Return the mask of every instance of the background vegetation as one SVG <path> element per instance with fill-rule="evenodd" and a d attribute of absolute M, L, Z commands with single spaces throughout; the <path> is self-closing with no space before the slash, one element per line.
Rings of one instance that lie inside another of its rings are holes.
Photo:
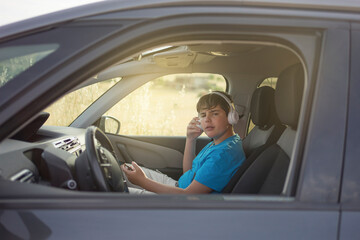
<path fill-rule="evenodd" d="M 121 122 L 120 134 L 129 135 L 138 135 L 159 136 L 163 135 L 170 136 L 182 136 L 186 134 L 186 127 L 189 121 L 195 116 L 197 116 L 196 108 L 196 104 L 200 96 L 212 90 L 225 90 L 226 86 L 224 78 L 220 75 L 208 74 L 176 74 L 158 78 L 145 84 L 130 94 L 113 107 L 107 111 L 104 115 L 114 117 Z M 92 103 L 100 96 L 121 79 L 115 79 L 108 81 L 99 83 L 89 86 L 68 94 L 64 97 L 45 110 L 51 114 L 51 118 L 47 121 L 46 125 L 67 126 Z"/>
<path fill-rule="evenodd" d="M 63 97 L 43 111 L 50 113 L 50 117 L 45 124 L 55 126 L 68 126 L 87 108 L 97 99 L 109 89 L 122 79 L 120 78 L 114 79 L 94 84 L 88 86 L 75 91 L 68 94 Z"/>

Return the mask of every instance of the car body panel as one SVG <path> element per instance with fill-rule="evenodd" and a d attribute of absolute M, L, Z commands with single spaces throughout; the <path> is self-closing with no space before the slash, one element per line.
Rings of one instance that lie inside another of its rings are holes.
<path fill-rule="evenodd" d="M 357 42 L 360 38 L 359 24 L 352 25 L 351 40 L 351 59 L 350 74 L 349 93 L 348 97 L 349 101 L 348 108 L 348 116 L 346 136 L 346 147 L 344 153 L 343 181 L 342 184 L 341 198 L 342 205 L 341 220 L 340 239 L 351 239 L 360 234 L 359 230 L 356 224 L 360 217 L 360 194 L 359 171 L 360 167 L 359 162 L 359 137 L 360 132 L 357 126 L 360 119 L 360 115 L 358 110 L 360 101 L 360 96 L 359 92 L 360 86 L 359 82 L 360 74 L 359 64 L 360 60 L 360 48 Z"/>
<path fill-rule="evenodd" d="M 349 47 L 350 42 L 348 29 L 342 30 L 331 30 L 327 31 L 324 44 L 322 59 L 320 60 L 317 85 L 314 95 L 313 104 L 319 104 L 318 106 L 313 105 L 312 119 L 309 123 L 309 133 L 305 148 L 304 157 L 305 161 L 303 166 L 305 171 L 299 187 L 301 198 L 305 200 L 311 200 L 337 202 L 340 194 L 340 181 L 342 172 L 341 169 L 343 158 L 347 109 L 342 106 L 347 106 L 348 84 L 349 75 L 347 66 L 349 62 Z M 311 186 L 312 189 L 323 190 L 313 192 L 313 190 L 308 191 L 305 186 Z M 338 109 L 337 113 L 334 115 L 333 109 Z M 320 170 L 315 173 L 313 169 Z"/>
<path fill-rule="evenodd" d="M 345 211 L 347 210 L 342 211 L 341 218 L 341 226 L 339 239 L 343 240 L 354 239 L 354 236 L 358 237 L 360 233 L 357 225 L 356 227 L 356 223 L 360 220 L 360 214 L 357 206 L 357 210 L 353 210 Z"/>
<path fill-rule="evenodd" d="M 359 143 L 359 139 L 360 133 L 357 125 L 360 119 L 360 115 L 358 110 L 360 99 L 359 91 L 360 87 L 359 83 L 360 72 L 358 67 L 360 60 L 359 54 L 360 50 L 359 46 L 356 41 L 360 39 L 360 30 L 353 30 L 351 36 L 352 39 L 351 43 L 352 47 L 351 56 L 351 66 L 350 70 L 351 78 L 349 86 L 349 101 L 348 114 L 346 148 L 344 155 L 345 161 L 343 172 L 343 185 L 341 195 L 341 201 L 344 203 L 360 203 L 360 195 L 359 172 L 360 166 L 358 161 L 360 152 Z"/>
<path fill-rule="evenodd" d="M 186 5 L 191 6 L 200 6 L 202 7 L 211 5 L 216 6 L 223 6 L 260 7 L 271 9 L 283 9 L 290 14 L 296 14 L 296 12 L 287 10 L 289 9 L 300 9 L 319 10 L 318 17 L 324 16 L 326 19 L 328 16 L 327 11 L 332 13 L 332 18 L 341 17 L 348 15 L 347 13 L 354 13 L 351 19 L 357 18 L 356 12 L 360 12 L 360 4 L 356 1 L 343 1 L 340 3 L 337 1 L 324 1 L 318 0 L 314 1 L 302 0 L 289 0 L 285 1 L 281 0 L 270 1 L 256 0 L 219 1 L 187 0 L 183 1 L 173 0 L 149 0 L 127 1 L 123 0 L 121 1 L 105 1 L 86 5 L 45 15 L 19 22 L 7 25 L 1 28 L 0 34 L 0 38 L 4 38 L 28 33 L 34 30 L 47 28 L 59 24 L 72 21 L 75 19 L 97 15 L 104 12 L 110 12 L 118 10 L 128 10 L 168 6 L 173 6 L 177 7 Z M 324 14 L 320 13 L 324 10 Z M 301 16 L 304 14 L 298 14 Z"/>
<path fill-rule="evenodd" d="M 102 239 L 110 239 L 119 238 L 136 239 L 145 238 L 168 239 L 170 233 L 172 239 L 182 239 L 186 238 L 203 239 L 235 238 L 250 239 L 302 239 L 326 239 L 333 240 L 337 239 L 337 212 L 312 211 L 293 211 L 289 210 L 279 211 L 263 210 L 259 211 L 245 210 L 213 210 L 209 211 L 199 210 L 166 210 L 154 209 L 150 210 L 130 209 L 109 209 L 88 211 L 84 210 L 41 210 L 25 211 L 7 210 L 2 213 L 1 219 L 7 223 L 11 222 L 18 227 L 13 232 L 14 236 L 29 237 L 28 229 L 39 230 L 33 232 L 35 236 L 45 236 L 51 238 L 72 238 L 81 239 L 85 238 Z"/>

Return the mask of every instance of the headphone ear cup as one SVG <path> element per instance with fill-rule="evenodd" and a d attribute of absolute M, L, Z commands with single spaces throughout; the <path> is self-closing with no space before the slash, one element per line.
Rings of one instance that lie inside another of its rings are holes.
<path fill-rule="evenodd" d="M 220 96 L 229 104 L 230 108 L 230 110 L 228 114 L 228 120 L 229 124 L 233 125 L 237 124 L 237 123 L 239 119 L 239 115 L 238 113 L 229 99 L 224 95 L 219 92 L 214 92 L 211 94 L 215 94 Z"/>
<path fill-rule="evenodd" d="M 239 115 L 236 110 L 235 111 L 232 107 L 230 111 L 228 114 L 228 120 L 229 124 L 233 125 L 237 124 L 237 123 L 239 119 Z"/>

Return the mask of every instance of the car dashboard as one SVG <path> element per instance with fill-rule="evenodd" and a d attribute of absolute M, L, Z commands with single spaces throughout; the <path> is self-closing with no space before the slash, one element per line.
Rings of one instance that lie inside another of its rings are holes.
<path fill-rule="evenodd" d="M 41 126 L 31 137 L 25 140 L 17 139 L 7 139 L 0 143 L 0 160 L 1 178 L 6 181 L 25 183 L 32 183 L 60 188 L 76 190 L 76 181 L 74 185 L 75 170 L 74 166 L 76 158 L 85 150 L 85 136 L 86 130 L 77 128 L 48 126 Z"/>

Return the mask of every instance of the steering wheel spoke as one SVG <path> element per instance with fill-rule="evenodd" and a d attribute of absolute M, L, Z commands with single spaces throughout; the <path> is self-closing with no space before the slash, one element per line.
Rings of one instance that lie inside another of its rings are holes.
<path fill-rule="evenodd" d="M 109 191 L 128 192 L 128 188 L 122 171 L 114 154 L 114 150 L 110 141 L 104 133 L 97 127 L 92 126 L 87 129 L 85 138 L 86 148 L 86 154 L 87 158 L 90 168 L 91 175 L 95 185 L 98 191 Z"/>

